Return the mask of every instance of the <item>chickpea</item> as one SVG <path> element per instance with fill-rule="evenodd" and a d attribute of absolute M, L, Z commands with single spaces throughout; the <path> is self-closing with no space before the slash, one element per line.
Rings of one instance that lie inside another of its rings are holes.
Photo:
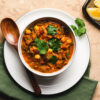
<path fill-rule="evenodd" d="M 44 33 L 47 34 L 47 30 L 45 29 L 44 28 Z"/>
<path fill-rule="evenodd" d="M 67 41 L 66 40 L 66 37 L 62 37 L 61 40 L 63 42 Z"/>
<path fill-rule="evenodd" d="M 39 26 L 36 25 L 34 28 L 35 30 L 39 30 Z"/>
<path fill-rule="evenodd" d="M 31 30 L 27 29 L 25 30 L 26 34 L 31 34 Z"/>
<path fill-rule="evenodd" d="M 33 50 L 37 50 L 37 47 L 33 46 Z"/>
<path fill-rule="evenodd" d="M 30 47 L 30 52 L 33 53 L 33 52 L 36 53 L 38 52 L 37 47 L 33 46 L 34 47 Z"/>
<path fill-rule="evenodd" d="M 37 47 L 33 46 L 33 48 L 32 46 L 33 50 L 35 53 L 38 52 Z"/>
<path fill-rule="evenodd" d="M 51 39 L 53 37 L 51 35 L 47 35 L 49 36 L 47 37 Z"/>
<path fill-rule="evenodd" d="M 70 39 L 68 39 L 67 42 L 68 43 L 70 44 L 71 42 L 72 44 L 72 40 Z"/>
<path fill-rule="evenodd" d="M 40 55 L 38 54 L 36 54 L 35 57 L 35 59 L 40 59 Z"/>
<path fill-rule="evenodd" d="M 52 53 L 52 49 L 49 48 L 48 51 L 48 53 Z"/>

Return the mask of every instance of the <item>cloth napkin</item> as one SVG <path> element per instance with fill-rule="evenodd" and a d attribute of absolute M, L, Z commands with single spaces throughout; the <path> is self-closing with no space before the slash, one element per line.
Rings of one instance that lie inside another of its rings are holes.
<path fill-rule="evenodd" d="M 93 95 L 96 88 L 98 82 L 93 80 L 89 79 L 89 71 L 90 65 L 89 63 L 88 68 L 86 72 L 80 81 L 74 86 L 70 89 L 62 93 L 55 95 L 49 96 L 43 95 L 45 96 L 37 96 L 34 94 L 27 91 L 22 88 L 17 84 L 16 84 L 7 71 L 4 60 L 3 49 L 4 43 L 3 43 L 1 44 L 0 45 L 0 94 L 3 94 L 1 95 L 9 97 L 13 99 L 13 98 L 19 100 L 92 100 Z"/>

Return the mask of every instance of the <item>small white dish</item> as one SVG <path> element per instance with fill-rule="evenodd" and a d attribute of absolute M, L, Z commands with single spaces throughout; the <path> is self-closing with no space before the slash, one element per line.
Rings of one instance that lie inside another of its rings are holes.
<path fill-rule="evenodd" d="M 56 94 L 64 91 L 67 90 L 73 86 L 81 79 L 87 68 L 89 62 L 90 54 L 90 47 L 88 38 L 86 34 L 81 37 L 76 37 L 76 53 L 72 63 L 70 67 L 62 73 L 57 76 L 50 78 L 45 78 L 37 76 L 36 75 L 39 84 L 42 91 L 42 94 L 49 95 Z M 5 41 L 4 50 L 4 55 L 6 66 L 9 72 L 12 77 L 20 86 L 29 91 L 34 92 L 31 85 L 27 75 L 24 68 L 23 64 L 22 64 L 18 55 L 15 49 L 6 42 Z M 54 17 L 60 19 L 65 22 L 70 26 L 71 24 L 75 25 L 74 18 L 72 17 L 68 14 L 60 10 L 53 9 L 49 8 L 43 8 L 45 9 L 40 9 L 29 12 L 20 17 L 16 22 L 19 28 L 21 34 L 23 31 L 23 29 L 25 29 L 27 25 L 31 23 L 34 20 L 38 18 L 45 17 Z"/>
<path fill-rule="evenodd" d="M 70 30 L 71 35 L 72 33 L 73 38 L 74 48 L 72 56 L 68 63 L 68 65 L 67 63 L 64 67 L 57 71 L 52 73 L 45 73 L 37 71 L 31 68 L 25 60 L 24 60 L 21 49 L 21 43 L 24 32 L 26 28 L 24 29 L 23 30 L 23 31 L 20 36 L 19 38 L 18 45 L 18 51 L 20 58 L 22 62 L 28 70 L 32 72 L 34 74 L 45 77 L 52 77 L 60 74 L 69 68 L 74 58 L 76 49 L 76 41 L 75 34 L 71 28 L 70 29 L 70 25 L 69 27 L 66 22 L 62 21 L 62 19 L 59 19 L 52 17 L 53 18 L 56 20 L 59 20 L 66 24 L 66 26 L 68 29 L 69 30 Z M 35 21 L 34 19 L 32 23 L 37 20 L 38 20 L 45 17 L 42 17 L 40 18 L 38 19 L 38 17 Z M 28 24 L 27 27 L 29 26 Z M 45 16 L 45 14 L 43 15 Z M 56 17 L 57 17 L 57 16 L 56 15 Z M 30 22 L 30 24 L 31 24 L 31 23 Z"/>

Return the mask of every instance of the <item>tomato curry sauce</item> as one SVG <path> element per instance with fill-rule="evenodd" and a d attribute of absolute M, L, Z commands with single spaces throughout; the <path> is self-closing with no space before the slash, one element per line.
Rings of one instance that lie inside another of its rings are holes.
<path fill-rule="evenodd" d="M 42 18 L 40 19 L 39 19 L 30 24 L 25 30 L 22 37 L 21 46 L 22 55 L 27 64 L 33 69 L 40 72 L 47 73 L 51 73 L 59 70 L 65 66 L 69 61 L 72 56 L 74 49 L 74 40 L 73 35 L 71 31 L 65 23 L 57 19 L 53 18 Z"/>

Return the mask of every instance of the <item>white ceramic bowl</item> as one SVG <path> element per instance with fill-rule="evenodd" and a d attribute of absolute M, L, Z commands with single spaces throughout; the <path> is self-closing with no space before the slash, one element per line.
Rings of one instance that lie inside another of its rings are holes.
<path fill-rule="evenodd" d="M 18 45 L 18 51 L 20 58 L 22 62 L 28 70 L 32 72 L 34 74 L 45 77 L 49 77 L 57 75 L 61 73 L 67 69 L 68 68 L 69 68 L 73 60 L 75 54 L 76 46 L 76 42 L 75 35 L 73 31 L 69 25 L 66 23 L 68 22 L 66 22 L 61 18 L 59 18 L 59 16 L 54 17 L 52 16 L 44 15 L 45 16 L 43 17 L 43 15 L 42 16 L 42 17 L 37 18 L 37 19 L 30 16 L 31 19 L 32 17 L 33 21 L 31 23 L 27 23 L 26 27 L 24 28 L 22 33 L 21 34 L 19 38 Z M 70 60 L 67 65 L 66 65 L 61 69 L 55 72 L 51 73 L 44 73 L 37 71 L 33 69 L 27 64 L 22 55 L 21 48 L 21 42 L 24 31 L 28 25 L 35 21 L 36 20 L 45 17 L 50 17 L 59 19 L 59 20 L 63 22 L 67 25 L 69 29 L 72 33 L 74 38 L 74 43 L 75 47 L 74 45 L 74 51 Z M 41 10 L 40 8 L 39 10 Z M 54 8 L 54 10 L 55 10 L 55 9 Z M 60 12 L 61 12 L 61 11 L 60 10 Z"/>

